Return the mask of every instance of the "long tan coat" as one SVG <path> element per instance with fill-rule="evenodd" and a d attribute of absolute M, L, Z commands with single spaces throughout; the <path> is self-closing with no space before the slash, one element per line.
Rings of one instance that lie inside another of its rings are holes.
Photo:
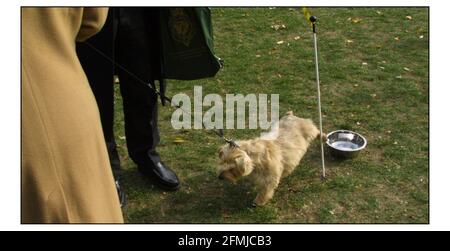
<path fill-rule="evenodd" d="M 106 20 L 107 8 L 22 8 L 22 175 L 22 193 L 21 197 L 22 223 L 122 223 L 123 219 L 111 171 L 101 127 L 98 109 L 86 77 L 78 60 L 75 49 L 75 41 L 83 41 L 100 30 Z"/>

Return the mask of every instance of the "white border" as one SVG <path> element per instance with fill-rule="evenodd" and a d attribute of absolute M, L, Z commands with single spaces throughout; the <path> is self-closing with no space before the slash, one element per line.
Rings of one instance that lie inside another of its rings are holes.
<path fill-rule="evenodd" d="M 275 6 L 430 6 L 431 17 L 430 42 L 431 67 L 430 72 L 430 119 L 431 125 L 430 142 L 431 220 L 430 225 L 48 225 L 20 225 L 20 122 L 20 64 L 19 60 L 20 44 L 20 6 L 29 5 L 49 6 L 54 5 L 81 6 L 86 5 L 86 1 L 39 1 L 20 1 L 13 3 L 5 0 L 1 17 L 3 39 L 0 48 L 2 68 L 2 89 L 0 93 L 1 129 L 2 140 L 0 144 L 1 167 L 0 180 L 0 229 L 19 230 L 155 230 L 163 231 L 172 230 L 209 230 L 213 231 L 224 230 L 267 230 L 271 231 L 288 230 L 441 230 L 450 230 L 450 200 L 448 194 L 450 190 L 450 166 L 447 159 L 448 153 L 449 132 L 448 114 L 450 87 L 447 73 L 449 55 L 448 50 L 449 37 L 447 24 L 448 8 L 447 1 L 392 1 L 388 0 L 376 1 L 316 1 L 276 1 Z M 169 6 L 274 6 L 273 1 L 145 1 L 89 1 L 89 6 L 154 5 L 163 4 Z"/>

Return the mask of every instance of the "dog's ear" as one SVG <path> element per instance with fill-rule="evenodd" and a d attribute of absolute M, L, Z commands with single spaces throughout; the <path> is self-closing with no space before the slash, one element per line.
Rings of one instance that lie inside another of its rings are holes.
<path fill-rule="evenodd" d="M 242 174 L 242 176 L 246 176 L 250 174 L 253 170 L 253 164 L 251 158 L 245 153 L 242 155 L 235 159 L 236 165 L 238 169 Z"/>
<path fill-rule="evenodd" d="M 218 153 L 219 159 L 223 159 L 225 151 L 225 148 L 228 146 L 223 146 L 219 148 Z"/>
<path fill-rule="evenodd" d="M 219 159 L 222 159 L 224 154 L 223 150 L 221 147 L 218 151 L 218 152 Z"/>

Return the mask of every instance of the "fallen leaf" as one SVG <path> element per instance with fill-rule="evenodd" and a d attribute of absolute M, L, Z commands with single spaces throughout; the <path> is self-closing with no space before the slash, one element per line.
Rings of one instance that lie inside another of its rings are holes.
<path fill-rule="evenodd" d="M 362 63 L 363 66 L 367 66 L 369 64 L 366 62 L 362 62 Z"/>
<path fill-rule="evenodd" d="M 127 138 L 124 136 L 119 136 L 119 139 L 124 140 Z"/>
<path fill-rule="evenodd" d="M 280 41 L 278 41 L 277 44 L 279 45 L 284 43 L 284 41 L 282 40 Z"/>
<path fill-rule="evenodd" d="M 178 144 L 184 143 L 186 141 L 184 139 L 180 137 L 176 137 L 173 141 L 173 143 Z"/>
<path fill-rule="evenodd" d="M 362 20 L 363 19 L 356 17 L 358 18 L 351 18 L 350 21 L 354 24 L 360 23 Z"/>
<path fill-rule="evenodd" d="M 279 30 L 286 29 L 286 26 L 283 24 L 279 25 L 281 24 L 274 24 L 276 25 L 272 25 L 271 28 L 275 30 Z"/>
<path fill-rule="evenodd" d="M 377 95 L 378 94 L 373 93 L 375 94 L 371 94 L 371 97 L 375 98 Z"/>
<path fill-rule="evenodd" d="M 403 76 L 399 75 L 395 77 L 398 79 L 402 79 L 402 77 Z"/>
<path fill-rule="evenodd" d="M 412 16 L 406 16 L 407 21 L 408 20 L 412 20 Z"/>
<path fill-rule="evenodd" d="M 359 85 L 358 84 L 354 84 L 354 87 L 358 87 Z"/>
<path fill-rule="evenodd" d="M 378 67 L 383 70 L 385 69 L 385 67 L 381 66 Z"/>
<path fill-rule="evenodd" d="M 382 15 L 382 12 L 380 11 L 376 11 L 377 14 Z"/>
<path fill-rule="evenodd" d="M 260 55 L 256 55 L 257 58 L 260 58 L 262 56 Z"/>
<path fill-rule="evenodd" d="M 419 35 L 419 39 L 423 39 L 424 37 L 422 34 L 420 37 Z"/>
<path fill-rule="evenodd" d="M 399 41 L 401 39 L 398 37 L 393 38 L 397 41 Z"/>
<path fill-rule="evenodd" d="M 353 43 L 354 41 L 350 39 L 348 39 L 347 38 L 346 43 Z"/>
<path fill-rule="evenodd" d="M 299 40 L 300 38 L 300 36 L 296 36 L 295 38 L 294 36 L 294 40 Z"/>
<path fill-rule="evenodd" d="M 412 70 L 406 67 L 402 68 L 406 71 L 410 72 Z"/>

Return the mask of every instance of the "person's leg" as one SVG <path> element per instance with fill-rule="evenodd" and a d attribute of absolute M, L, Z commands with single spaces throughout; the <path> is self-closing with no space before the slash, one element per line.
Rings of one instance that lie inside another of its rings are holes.
<path fill-rule="evenodd" d="M 125 193 L 120 183 L 121 170 L 120 159 L 117 150 L 114 133 L 114 88 L 113 83 L 115 54 L 114 56 L 114 43 L 113 10 L 111 7 L 106 22 L 102 30 L 97 34 L 85 42 L 81 43 L 77 43 L 77 54 L 84 71 L 87 76 L 92 91 L 95 97 L 99 110 L 103 132 L 106 144 L 111 167 L 115 181 L 115 183 L 119 196 L 121 206 L 125 206 L 126 202 L 126 198 Z"/>
<path fill-rule="evenodd" d="M 158 97 L 153 91 L 155 75 L 155 64 L 153 63 L 155 59 L 159 62 L 159 54 L 155 53 L 154 46 L 156 38 L 152 38 L 152 33 L 149 29 L 148 17 L 146 13 L 146 8 L 121 8 L 119 16 L 119 31 L 117 37 L 117 55 L 121 66 L 118 70 L 121 87 L 121 92 L 123 100 L 125 123 L 125 129 L 128 151 L 131 158 L 138 166 L 139 170 L 145 174 L 156 174 L 158 181 L 170 188 L 174 188 L 178 187 L 178 179 L 173 172 L 162 164 L 160 156 L 155 150 L 160 140 L 158 126 Z"/>
<path fill-rule="evenodd" d="M 122 72 L 119 75 L 122 98 L 123 98 L 123 104 L 125 123 L 125 131 L 128 150 L 130 158 L 138 165 L 146 165 L 149 160 L 149 152 L 152 156 L 151 161 L 156 163 L 160 161 L 159 155 L 156 152 L 156 147 L 160 141 L 157 123 L 157 96 L 149 87 L 139 81 L 136 80 L 128 74 Z"/>
<path fill-rule="evenodd" d="M 115 179 L 118 180 L 120 176 L 120 160 L 117 151 L 113 128 L 114 122 L 114 110 L 113 61 L 113 42 L 112 15 L 112 11 L 110 11 L 104 27 L 99 33 L 85 42 L 81 43 L 77 43 L 77 54 L 89 81 L 89 83 L 96 99 L 100 114 L 102 125 L 104 135 L 113 172 Z"/>

